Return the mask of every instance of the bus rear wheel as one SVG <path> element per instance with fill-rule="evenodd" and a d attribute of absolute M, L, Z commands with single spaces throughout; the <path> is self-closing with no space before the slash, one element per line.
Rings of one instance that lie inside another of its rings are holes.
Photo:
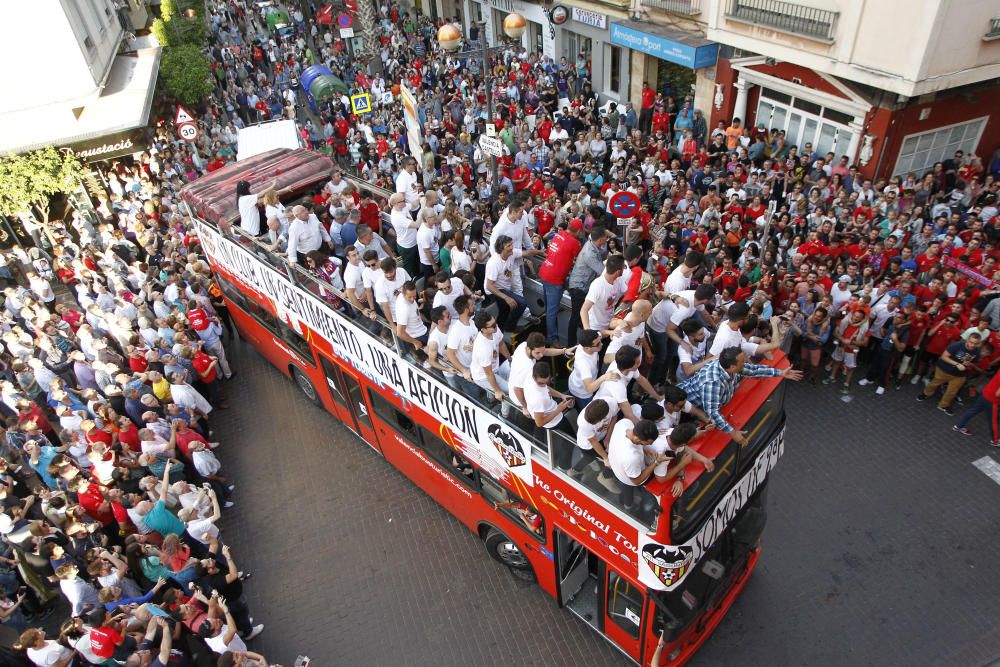
<path fill-rule="evenodd" d="M 309 401 L 315 404 L 319 404 L 319 397 L 317 392 L 311 381 L 308 378 L 301 370 L 293 366 L 292 369 L 292 375 L 296 384 Z"/>
<path fill-rule="evenodd" d="M 509 568 L 513 574 L 519 578 L 534 580 L 534 573 L 530 562 L 516 542 L 501 532 L 491 529 L 484 539 L 486 549 L 490 557 Z"/>

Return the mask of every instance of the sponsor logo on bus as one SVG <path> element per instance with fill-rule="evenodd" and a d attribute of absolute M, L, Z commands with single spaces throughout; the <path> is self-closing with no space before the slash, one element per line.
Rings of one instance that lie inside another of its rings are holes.
<path fill-rule="evenodd" d="M 662 583 L 666 587 L 671 587 L 674 583 L 683 578 L 693 561 L 693 551 L 689 546 L 675 547 L 669 545 L 647 544 L 642 548 L 642 558 L 645 563 Z"/>
<path fill-rule="evenodd" d="M 498 424 L 493 424 L 487 430 L 491 441 L 509 467 L 513 468 L 518 466 L 522 466 L 526 464 L 527 458 L 518 441 Z"/>
<path fill-rule="evenodd" d="M 719 538 L 764 481 L 783 453 L 784 447 L 784 429 L 760 453 L 752 466 L 736 484 L 716 505 L 696 535 L 684 544 L 675 546 L 659 544 L 645 533 L 640 533 L 639 538 L 643 565 L 639 566 L 639 580 L 652 587 L 663 590 L 672 590 L 680 585 L 690 572 L 691 566 L 695 565 Z M 668 565 L 661 565 L 659 559 L 672 551 L 691 556 L 686 564 L 668 558 L 662 561 Z M 656 548 L 663 547 L 663 552 Z"/>

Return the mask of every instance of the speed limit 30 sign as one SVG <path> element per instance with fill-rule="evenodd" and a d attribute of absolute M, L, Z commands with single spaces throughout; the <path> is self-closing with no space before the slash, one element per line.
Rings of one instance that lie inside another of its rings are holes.
<path fill-rule="evenodd" d="M 178 126 L 178 133 L 181 139 L 187 142 L 194 142 L 198 137 L 199 132 L 196 126 L 191 123 L 184 123 Z"/>

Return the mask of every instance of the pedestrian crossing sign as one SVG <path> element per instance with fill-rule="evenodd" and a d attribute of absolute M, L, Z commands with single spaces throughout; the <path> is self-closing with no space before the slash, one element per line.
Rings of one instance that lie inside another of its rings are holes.
<path fill-rule="evenodd" d="M 372 112 L 370 95 L 367 93 L 362 93 L 360 94 L 352 95 L 351 98 L 352 109 L 354 114 L 363 114 Z"/>

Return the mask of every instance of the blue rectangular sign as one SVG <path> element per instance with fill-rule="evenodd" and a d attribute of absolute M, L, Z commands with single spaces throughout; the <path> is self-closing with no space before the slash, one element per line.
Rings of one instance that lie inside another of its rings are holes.
<path fill-rule="evenodd" d="M 655 35 L 639 31 L 613 22 L 611 26 L 611 43 L 629 48 L 680 65 L 694 69 L 698 69 L 711 66 L 716 63 L 718 55 L 718 43 L 712 43 L 696 47 Z"/>

